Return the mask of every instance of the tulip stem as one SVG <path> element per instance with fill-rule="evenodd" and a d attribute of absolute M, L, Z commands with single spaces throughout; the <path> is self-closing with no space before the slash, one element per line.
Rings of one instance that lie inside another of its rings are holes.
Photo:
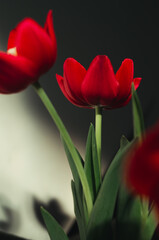
<path fill-rule="evenodd" d="M 84 193 L 87 206 L 88 214 L 90 215 L 93 205 L 91 194 L 87 179 L 82 165 L 81 160 L 71 139 L 61 119 L 55 109 L 53 105 L 45 92 L 41 86 L 38 82 L 34 82 L 33 86 L 36 92 L 42 101 L 44 105 L 50 114 L 50 115 L 54 121 L 57 127 L 67 146 L 74 161 L 75 166 L 78 173 L 79 177 L 80 178 Z"/>
<path fill-rule="evenodd" d="M 95 109 L 95 132 L 96 136 L 97 152 L 98 158 L 99 168 L 101 171 L 101 150 L 102 134 L 102 107 L 97 106 Z"/>

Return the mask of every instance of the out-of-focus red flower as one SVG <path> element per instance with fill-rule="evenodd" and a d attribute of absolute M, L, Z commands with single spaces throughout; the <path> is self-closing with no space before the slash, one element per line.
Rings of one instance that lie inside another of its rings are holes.
<path fill-rule="evenodd" d="M 7 53 L 3 52 L 0 52 L 0 93 L 12 93 L 20 91 L 27 87 L 30 84 L 38 80 L 39 76 L 49 70 L 55 61 L 57 53 L 57 48 L 56 39 L 54 31 L 52 15 L 52 11 L 50 10 L 47 16 L 44 28 L 43 28 L 36 22 L 30 18 L 26 18 L 18 24 L 16 28 L 11 31 L 9 37 L 8 42 Z"/>
<path fill-rule="evenodd" d="M 125 59 L 122 63 L 116 74 L 114 73 L 112 65 L 108 57 L 104 55 L 99 55 L 94 58 L 87 71 L 79 62 L 72 58 L 68 58 L 64 63 L 63 72 L 64 72 L 63 77 L 59 75 L 56 75 L 57 80 L 60 87 L 63 93 L 68 100 L 72 103 L 80 107 L 86 107 L 93 108 L 96 106 L 102 106 L 107 109 L 116 108 L 126 105 L 129 101 L 131 97 L 131 86 L 133 81 L 136 89 L 139 85 L 142 78 L 134 78 L 134 67 L 132 59 Z"/>
<path fill-rule="evenodd" d="M 143 141 L 141 142 L 136 143 L 132 149 L 131 149 L 126 157 L 125 162 L 124 172 L 125 178 L 126 183 L 130 189 L 131 189 L 137 194 L 148 197 L 150 201 L 154 201 L 159 211 L 159 121 L 146 135 Z"/>

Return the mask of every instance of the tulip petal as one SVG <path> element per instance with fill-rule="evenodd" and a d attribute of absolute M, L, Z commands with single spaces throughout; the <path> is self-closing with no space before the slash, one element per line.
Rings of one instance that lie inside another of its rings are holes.
<path fill-rule="evenodd" d="M 132 60 L 130 59 L 125 59 L 122 63 L 116 74 L 116 79 L 118 80 L 119 84 L 119 92 L 117 97 L 118 101 L 120 99 L 126 100 L 131 93 L 131 85 L 133 80 L 134 70 L 134 65 Z"/>
<path fill-rule="evenodd" d="M 16 41 L 17 29 L 14 29 L 10 32 L 8 40 L 8 44 L 7 49 L 10 49 L 16 47 Z"/>
<path fill-rule="evenodd" d="M 6 54 L 7 53 L 0 52 L 0 92 L 3 93 L 13 93 L 18 92 L 24 89 L 30 84 L 37 80 L 38 77 L 37 70 L 36 66 L 29 60 L 25 58 Z"/>
<path fill-rule="evenodd" d="M 73 58 L 69 58 L 65 61 L 64 66 L 64 78 L 59 78 L 63 80 L 58 80 L 59 85 L 65 96 L 73 103 L 78 106 L 85 107 L 93 108 L 96 106 L 101 106 L 107 109 L 111 109 L 121 107 L 125 105 L 130 101 L 131 97 L 131 86 L 133 81 L 136 89 L 139 85 L 141 80 L 142 79 L 138 78 L 133 79 L 133 61 L 130 59 L 125 59 L 122 64 L 115 76 L 111 63 L 108 57 L 100 55 L 95 57 L 87 71 L 86 71 L 84 67 Z"/>
<path fill-rule="evenodd" d="M 88 103 L 91 105 L 101 105 L 105 106 L 110 104 L 113 99 L 117 96 L 118 89 L 118 85 L 119 85 L 115 77 L 114 71 L 110 61 L 108 57 L 106 56 L 96 56 L 88 69 L 86 75 L 82 84 L 82 91 L 83 95 Z"/>
<path fill-rule="evenodd" d="M 39 69 L 39 73 L 41 74 L 48 70 L 52 65 L 54 63 L 56 56 L 56 47 L 55 42 L 56 44 L 55 36 L 53 42 L 52 39 L 46 30 L 44 29 L 33 20 L 29 18 L 27 18 L 20 22 L 17 26 L 10 34 L 8 42 L 8 48 L 13 47 L 13 46 L 17 48 L 18 55 L 21 56 L 25 57 L 36 63 Z M 51 27 L 52 27 L 50 22 L 51 20 L 51 12 L 49 12 L 46 23 L 47 28 L 52 37 L 53 37 L 53 30 L 54 32 L 53 28 L 51 33 Z"/>
<path fill-rule="evenodd" d="M 142 78 L 134 78 L 133 82 L 134 82 L 135 89 L 137 89 L 139 86 Z"/>
<path fill-rule="evenodd" d="M 53 17 L 52 10 L 48 10 L 50 11 L 48 12 L 44 28 L 51 40 L 52 48 L 53 51 L 52 54 L 54 57 L 53 63 L 55 62 L 57 55 L 57 45 L 55 33 L 54 28 L 53 21 Z"/>
<path fill-rule="evenodd" d="M 67 58 L 64 64 L 64 85 L 67 92 L 69 96 L 74 99 L 78 102 L 82 102 L 81 103 L 82 106 L 84 102 L 85 104 L 85 101 L 82 94 L 81 90 L 81 86 L 85 75 L 86 73 L 86 69 L 78 62 L 75 59 L 71 58 Z"/>
<path fill-rule="evenodd" d="M 56 73 L 56 78 L 60 88 L 65 97 L 73 104 L 79 107 L 83 107 L 86 105 L 82 105 L 80 101 L 78 101 L 68 94 L 66 90 L 65 89 L 64 82 L 64 78 L 61 76 L 57 74 Z"/>
<path fill-rule="evenodd" d="M 52 10 L 49 10 L 46 20 L 44 28 L 47 33 L 50 37 L 52 41 L 52 43 L 54 46 L 58 43 L 56 43 L 56 38 L 54 30 L 53 21 L 53 17 Z"/>
<path fill-rule="evenodd" d="M 131 91 L 129 95 L 127 98 L 122 97 L 124 98 L 119 98 L 118 100 L 118 98 L 114 100 L 116 101 L 112 102 L 111 107 L 112 108 L 117 108 L 127 105 L 131 99 L 132 95 Z M 132 81 L 134 82 L 135 90 L 138 88 L 142 78 L 136 78 Z"/>

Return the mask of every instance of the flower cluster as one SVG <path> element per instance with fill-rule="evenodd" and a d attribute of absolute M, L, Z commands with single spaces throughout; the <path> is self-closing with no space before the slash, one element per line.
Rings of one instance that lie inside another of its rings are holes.
<path fill-rule="evenodd" d="M 75 59 L 71 58 L 66 59 L 64 66 L 64 76 L 56 75 L 59 86 L 64 94 L 70 102 L 80 107 L 92 108 L 95 106 L 101 106 L 107 109 L 120 107 L 126 105 L 129 101 L 131 97 L 131 85 L 133 81 L 136 89 L 140 85 L 141 78 L 134 78 L 134 65 L 132 59 L 125 59 L 122 63 L 116 74 L 114 73 L 112 65 L 108 57 L 99 55 L 95 57 L 87 71 L 80 63 L 78 63 Z M 48 13 L 44 28 L 37 24 L 33 19 L 27 18 L 18 24 L 16 28 L 11 31 L 9 35 L 7 53 L 0 52 L 0 93 L 14 93 L 23 90 L 30 84 L 38 80 L 41 75 L 50 69 L 55 61 L 57 52 L 57 47 L 52 18 L 52 12 L 51 9 Z"/>

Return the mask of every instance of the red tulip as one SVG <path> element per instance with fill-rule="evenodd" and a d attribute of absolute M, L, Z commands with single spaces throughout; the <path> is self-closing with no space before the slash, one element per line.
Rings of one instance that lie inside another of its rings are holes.
<path fill-rule="evenodd" d="M 159 210 L 159 121 L 158 124 L 152 129 L 148 132 L 144 139 L 142 143 L 140 142 L 136 144 L 135 145 L 133 149 L 131 149 L 126 158 L 125 162 L 126 166 L 124 170 L 126 184 L 137 194 L 148 197 L 150 200 L 155 202 Z"/>
<path fill-rule="evenodd" d="M 130 59 L 125 59 L 122 63 L 119 69 L 115 75 L 113 68 L 110 61 L 108 57 L 100 55 L 95 57 L 87 70 L 79 63 L 75 59 L 71 58 L 66 59 L 64 63 L 63 71 L 64 71 L 63 77 L 59 75 L 56 75 L 57 80 L 60 87 L 63 93 L 68 100 L 72 103 L 80 107 L 93 108 L 96 106 L 102 106 L 107 109 L 115 108 L 120 107 L 126 105 L 129 101 L 131 97 L 131 86 L 133 81 L 136 89 L 139 85 L 142 78 L 133 78 L 134 70 L 133 61 Z"/>
<path fill-rule="evenodd" d="M 30 18 L 26 18 L 18 24 L 16 28 L 11 31 L 9 36 L 8 43 L 7 53 L 0 52 L 0 93 L 12 93 L 20 91 L 27 87 L 30 84 L 38 80 L 39 76 L 49 70 L 55 61 L 57 52 L 57 47 L 55 35 L 53 25 L 52 15 L 52 11 L 50 10 L 47 16 L 44 28 L 43 28 L 36 22 Z"/>

